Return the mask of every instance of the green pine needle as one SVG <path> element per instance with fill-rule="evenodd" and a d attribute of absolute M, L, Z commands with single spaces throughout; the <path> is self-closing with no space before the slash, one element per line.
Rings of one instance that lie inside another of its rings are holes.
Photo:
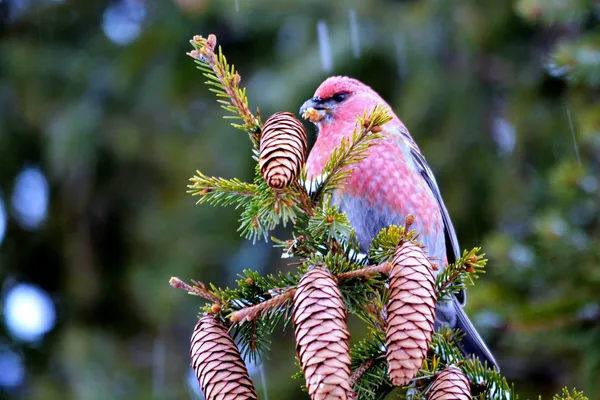
<path fill-rule="evenodd" d="M 485 268 L 487 261 L 484 254 L 478 254 L 482 249 L 477 247 L 468 251 L 464 250 L 462 256 L 456 262 L 449 265 L 440 273 L 436 277 L 436 291 L 439 301 L 445 302 L 451 300 L 452 295 L 457 294 L 470 286 L 474 285 L 474 280 L 479 278 L 479 275 L 485 273 Z"/>
<path fill-rule="evenodd" d="M 228 180 L 223 178 L 215 177 L 208 177 L 199 171 L 196 171 L 196 175 L 189 179 L 193 183 L 188 186 L 188 192 L 193 196 L 200 196 L 196 204 L 207 203 L 216 206 L 226 206 L 235 205 L 236 207 L 245 206 L 251 201 L 251 199 L 259 194 L 258 186 L 254 184 L 245 183 L 236 178 Z"/>
<path fill-rule="evenodd" d="M 574 388 L 570 393 L 568 389 L 569 388 L 564 387 L 562 391 L 561 395 L 555 395 L 553 396 L 553 400 L 590 400 L 583 393 L 578 391 Z"/>
<path fill-rule="evenodd" d="M 373 263 L 380 264 L 391 261 L 395 251 L 401 241 L 410 241 L 418 245 L 422 245 L 418 240 L 418 236 L 414 230 L 409 231 L 407 232 L 403 226 L 391 225 L 388 227 L 382 229 L 379 233 L 372 241 L 370 245 L 369 258 Z"/>

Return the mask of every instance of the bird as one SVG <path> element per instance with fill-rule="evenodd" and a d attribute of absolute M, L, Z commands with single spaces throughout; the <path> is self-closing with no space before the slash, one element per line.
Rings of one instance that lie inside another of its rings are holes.
<path fill-rule="evenodd" d="M 332 197 L 341 212 L 345 212 L 354 230 L 362 252 L 367 252 L 370 243 L 382 229 L 393 225 L 402 225 L 409 214 L 416 216 L 411 228 L 416 230 L 428 253 L 429 258 L 437 265 L 437 275 L 449 263 L 455 262 L 461 255 L 456 233 L 433 173 L 421 151 L 406 127 L 383 98 L 369 86 L 354 78 L 343 76 L 332 76 L 323 81 L 316 90 L 313 97 L 304 102 L 299 112 L 317 126 L 317 137 L 306 161 L 307 181 L 318 182 L 331 153 L 341 143 L 342 139 L 351 137 L 358 117 L 380 105 L 389 109 L 393 119 L 381 127 L 380 137 L 368 148 L 366 157 L 354 165 L 352 171 L 341 188 L 335 190 Z M 466 294 L 462 290 L 446 303 L 438 302 L 436 306 L 435 325 L 436 329 L 443 325 L 460 329 L 465 335 L 461 342 L 462 350 L 465 354 L 474 356 L 499 370 L 498 363 L 465 312 Z"/>

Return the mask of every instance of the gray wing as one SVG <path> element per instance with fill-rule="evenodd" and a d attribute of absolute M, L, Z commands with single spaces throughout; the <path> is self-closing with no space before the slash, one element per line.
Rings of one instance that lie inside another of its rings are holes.
<path fill-rule="evenodd" d="M 488 365 L 496 367 L 499 371 L 499 367 L 494 357 L 462 308 L 466 302 L 466 294 L 464 290 L 455 295 L 456 301 L 452 301 L 448 303 L 439 303 L 436 309 L 436 325 L 438 321 L 438 317 L 450 324 L 452 328 L 458 328 L 466 334 L 461 344 L 466 354 L 472 354 L 478 357 L 482 362 L 487 361 Z M 443 200 L 438 186 L 434 176 L 425 159 L 412 139 L 407 132 L 402 132 L 408 142 L 412 159 L 419 172 L 431 190 L 440 208 L 444 225 L 447 257 L 449 263 L 455 262 L 460 256 L 460 250 L 456 234 L 448 212 Z"/>
<path fill-rule="evenodd" d="M 406 132 L 402 130 L 402 134 L 407 140 L 410 150 L 410 154 L 415 165 L 432 192 L 439 206 L 442 215 L 442 219 L 444 226 L 444 232 L 446 244 L 446 251 L 448 263 L 454 263 L 460 256 L 460 249 L 455 231 L 447 209 L 444 203 L 438 186 L 434 176 L 424 157 L 420 152 L 418 148 L 410 136 Z M 459 303 L 463 306 L 466 302 L 466 293 L 462 291 L 455 295 Z"/>

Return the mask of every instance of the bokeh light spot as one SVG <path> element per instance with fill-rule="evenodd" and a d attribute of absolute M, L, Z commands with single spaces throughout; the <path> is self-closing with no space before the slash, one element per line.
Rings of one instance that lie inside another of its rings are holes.
<path fill-rule="evenodd" d="M 23 382 L 25 375 L 25 369 L 23 363 L 22 357 L 17 353 L 5 346 L 1 346 L 0 349 L 0 372 L 0 387 L 9 388 L 7 389 L 18 387 Z"/>
<path fill-rule="evenodd" d="M 497 151 L 499 155 L 503 157 L 512 154 L 515 148 L 516 142 L 516 130 L 513 124 L 503 118 L 495 118 L 493 122 L 493 128 L 492 130 L 493 138 L 497 146 Z"/>
<path fill-rule="evenodd" d="M 54 327 L 56 319 L 55 307 L 48 293 L 36 285 L 24 283 L 13 286 L 7 292 L 4 299 L 4 308 L 5 324 L 12 336 L 21 340 L 30 342 L 37 341 Z"/>
<path fill-rule="evenodd" d="M 516 244 L 509 250 L 509 256 L 512 261 L 516 266 L 523 267 L 529 267 L 534 263 L 535 255 L 532 249 L 524 245 L 520 244 Z"/>
<path fill-rule="evenodd" d="M 38 228 L 46 219 L 49 200 L 49 185 L 44 175 L 39 168 L 29 167 L 22 170 L 16 177 L 12 197 L 12 206 L 15 212 L 15 217 L 21 226 L 27 229 L 33 230 Z"/>
<path fill-rule="evenodd" d="M 128 45 L 135 41 L 140 35 L 142 31 L 142 24 L 146 15 L 146 7 L 144 2 L 131 0 L 125 0 L 120 2 L 114 3 L 108 6 L 104 12 L 102 23 L 102 28 L 106 36 L 115 43 L 122 46 Z"/>
<path fill-rule="evenodd" d="M 189 389 L 190 395 L 193 399 L 204 400 L 205 398 L 199 387 L 199 383 L 198 382 L 195 371 L 190 367 L 188 371 L 187 378 L 187 382 Z"/>

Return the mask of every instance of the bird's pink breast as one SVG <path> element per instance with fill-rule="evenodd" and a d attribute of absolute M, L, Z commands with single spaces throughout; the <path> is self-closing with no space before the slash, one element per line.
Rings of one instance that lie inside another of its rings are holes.
<path fill-rule="evenodd" d="M 442 223 L 438 205 L 429 187 L 414 165 L 408 152 L 402 149 L 402 138 L 390 135 L 370 147 L 367 158 L 353 166 L 354 170 L 343 188 L 335 195 L 339 198 L 346 196 L 364 199 L 371 208 L 378 210 L 397 213 L 400 218 L 398 224 L 403 224 L 404 217 L 409 214 L 414 214 L 423 234 L 441 231 Z M 307 167 L 310 178 L 321 174 L 332 150 L 340 144 L 341 136 L 329 131 L 327 135 L 321 135 L 315 144 L 307 161 Z"/>
<path fill-rule="evenodd" d="M 370 155 L 356 166 L 346 185 L 341 191 L 345 195 L 363 197 L 367 199 L 373 208 L 390 209 L 404 217 L 409 214 L 415 215 L 424 233 L 435 232 L 442 229 L 442 223 L 438 205 L 430 189 L 410 159 L 410 155 L 404 153 L 402 148 L 395 139 L 389 138 L 370 149 Z"/>

